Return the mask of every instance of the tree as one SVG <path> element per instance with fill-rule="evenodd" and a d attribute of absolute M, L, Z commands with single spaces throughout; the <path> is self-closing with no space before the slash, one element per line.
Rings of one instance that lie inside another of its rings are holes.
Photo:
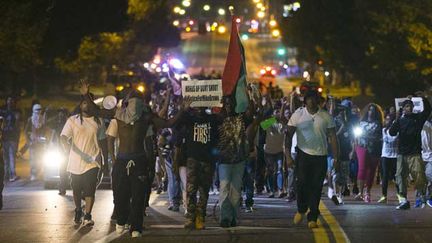
<path fill-rule="evenodd" d="M 304 0 L 300 10 L 291 17 L 284 20 L 283 30 L 285 43 L 296 46 L 301 54 L 300 58 L 314 64 L 318 59 L 323 59 L 325 64 L 341 72 L 347 72 L 362 82 L 362 88 L 369 84 L 380 98 L 386 99 L 422 88 L 421 84 L 430 78 L 431 72 L 431 51 L 430 44 L 432 33 L 430 28 L 431 24 L 431 7 L 432 3 L 418 0 L 408 2 L 401 0 L 348 0 L 344 1 L 330 0 Z M 395 93 L 388 93 L 388 86 L 393 87 Z"/>
<path fill-rule="evenodd" d="M 8 91 L 19 92 L 18 84 L 27 85 L 34 87 L 37 85 L 35 75 L 36 69 L 42 65 L 42 60 L 40 54 L 40 49 L 44 34 L 48 24 L 48 19 L 46 15 L 47 1 L 39 0 L 34 0 L 18 1 L 8 0 L 1 5 L 0 12 L 0 16 L 2 16 L 2 21 L 0 21 L 0 70 L 8 84 L 1 87 L 10 90 Z M 31 77 L 33 82 L 21 84 L 19 76 L 27 75 Z"/>

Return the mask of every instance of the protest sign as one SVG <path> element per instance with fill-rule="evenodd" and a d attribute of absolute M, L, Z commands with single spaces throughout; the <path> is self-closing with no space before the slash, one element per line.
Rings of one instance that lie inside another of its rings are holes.
<path fill-rule="evenodd" d="M 191 97 L 192 101 L 191 107 L 223 107 L 221 102 L 223 93 L 222 92 L 222 80 L 191 80 L 189 81 L 182 81 L 182 93 L 183 97 Z"/>
<path fill-rule="evenodd" d="M 411 100 L 414 104 L 413 112 L 416 113 L 422 112 L 423 110 L 423 101 L 421 97 L 415 97 L 411 98 Z M 395 100 L 395 104 L 396 110 L 400 110 L 398 109 L 402 108 L 402 104 L 405 100 L 409 100 L 409 98 L 396 98 Z"/>

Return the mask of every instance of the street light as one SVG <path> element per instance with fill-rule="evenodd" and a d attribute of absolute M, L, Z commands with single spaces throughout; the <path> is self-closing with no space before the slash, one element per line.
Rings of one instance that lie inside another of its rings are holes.
<path fill-rule="evenodd" d="M 269 24 L 271 27 L 275 27 L 277 24 L 278 23 L 274 20 L 270 20 Z"/>
<path fill-rule="evenodd" d="M 204 5 L 203 8 L 204 11 L 209 11 L 211 9 L 210 5 Z"/>
<path fill-rule="evenodd" d="M 286 52 L 284 48 L 279 48 L 277 51 L 277 52 L 279 56 L 283 56 L 287 53 Z"/>
<path fill-rule="evenodd" d="M 191 3 L 190 0 L 184 0 L 182 3 L 183 6 L 186 7 L 190 7 Z"/>
<path fill-rule="evenodd" d="M 226 11 L 222 8 L 221 7 L 218 11 L 218 14 L 221 15 L 225 15 L 226 13 Z"/>
<path fill-rule="evenodd" d="M 187 12 L 183 9 L 181 9 L 179 12 L 180 15 L 183 15 Z"/>
<path fill-rule="evenodd" d="M 265 16 L 265 12 L 260 11 L 257 13 L 257 17 L 260 18 L 264 18 Z"/>
<path fill-rule="evenodd" d="M 174 26 L 179 26 L 180 23 L 179 20 L 174 20 L 173 23 Z"/>
<path fill-rule="evenodd" d="M 278 29 L 274 29 L 272 32 L 272 36 L 276 38 L 280 36 L 280 31 Z"/>
<path fill-rule="evenodd" d="M 181 8 L 177 6 L 176 5 L 173 9 L 174 14 L 175 13 L 179 13 L 181 10 Z"/>

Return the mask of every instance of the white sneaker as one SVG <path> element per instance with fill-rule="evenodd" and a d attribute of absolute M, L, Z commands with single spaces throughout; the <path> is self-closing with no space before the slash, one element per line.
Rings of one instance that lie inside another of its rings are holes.
<path fill-rule="evenodd" d="M 83 223 L 84 226 L 92 226 L 96 223 L 91 219 L 85 219 Z"/>
<path fill-rule="evenodd" d="M 32 175 L 31 174 L 30 181 L 35 181 L 36 180 L 36 176 Z"/>
<path fill-rule="evenodd" d="M 132 238 L 137 238 L 142 237 L 142 233 L 138 231 L 133 231 L 131 235 Z"/>
<path fill-rule="evenodd" d="M 339 204 L 344 204 L 343 197 L 341 196 L 337 196 L 337 201 L 338 199 Z"/>
<path fill-rule="evenodd" d="M 328 187 L 328 198 L 331 199 L 334 195 L 334 189 L 330 187 Z"/>
<path fill-rule="evenodd" d="M 116 224 L 116 233 L 118 234 L 122 234 L 126 229 L 125 225 L 122 225 Z"/>

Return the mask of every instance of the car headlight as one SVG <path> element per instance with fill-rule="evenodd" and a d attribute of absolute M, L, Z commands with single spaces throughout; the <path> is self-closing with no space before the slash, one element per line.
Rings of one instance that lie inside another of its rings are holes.
<path fill-rule="evenodd" d="M 53 150 L 47 150 L 44 155 L 43 159 L 44 161 L 44 165 L 48 167 L 58 167 L 61 162 L 63 161 L 64 157 L 60 150 L 56 149 L 51 149 Z"/>
<path fill-rule="evenodd" d="M 362 128 L 357 126 L 358 127 L 354 127 L 353 132 L 355 137 L 359 137 L 362 136 L 363 132 L 363 129 Z"/>

